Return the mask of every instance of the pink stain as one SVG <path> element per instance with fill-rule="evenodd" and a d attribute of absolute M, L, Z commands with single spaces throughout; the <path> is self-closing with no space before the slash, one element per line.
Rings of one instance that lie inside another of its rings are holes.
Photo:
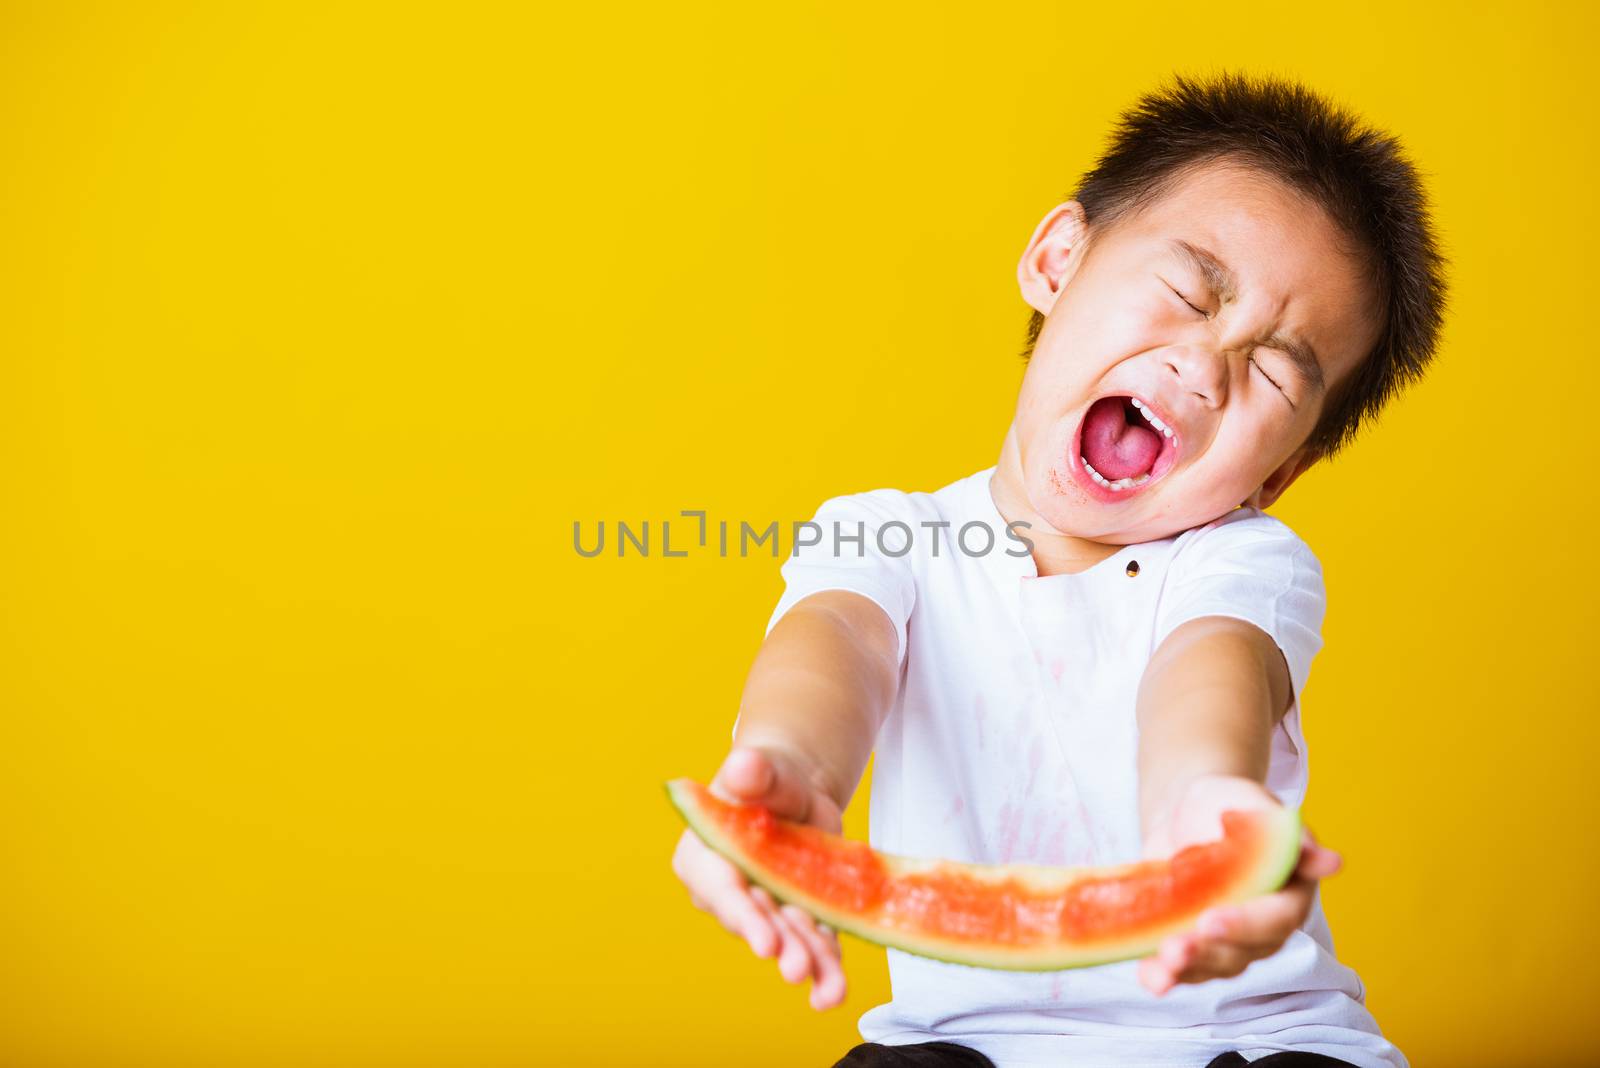
<path fill-rule="evenodd" d="M 1066 841 L 1068 828 L 1065 821 L 1057 821 L 1054 829 L 1045 843 L 1039 858 L 1039 863 L 1055 866 L 1061 866 L 1066 864 Z"/>
<path fill-rule="evenodd" d="M 997 845 L 999 863 L 1011 863 L 1015 855 L 1017 841 L 1021 833 L 1022 811 L 1015 808 L 1008 802 L 1002 806 L 999 812 L 998 839 Z"/>
<path fill-rule="evenodd" d="M 1077 829 L 1075 833 L 1068 833 L 1069 828 L 1064 820 L 1060 826 L 1059 836 L 1061 859 L 1048 861 L 1050 863 L 1074 866 L 1096 864 L 1097 851 L 1094 844 L 1093 825 L 1081 794 L 1074 788 L 1073 792 L 1078 814 Z"/>
<path fill-rule="evenodd" d="M 949 812 L 945 818 L 945 822 L 949 822 L 957 818 L 964 810 L 965 804 L 964 799 L 961 795 L 957 795 L 953 798 L 951 807 Z"/>
<path fill-rule="evenodd" d="M 1093 866 L 1103 863 L 1103 854 L 1098 847 L 1092 828 L 1085 827 L 1081 833 L 1072 835 L 1068 847 L 1066 863 L 1070 866 Z"/>
<path fill-rule="evenodd" d="M 1065 668 L 1064 660 L 1060 658 L 1053 658 L 1050 664 L 1050 672 L 1053 679 L 1057 686 L 1059 686 L 1063 677 Z"/>
<path fill-rule="evenodd" d="M 1053 1001 L 1061 1001 L 1063 994 L 1063 989 L 1062 978 L 1059 973 L 1052 977 L 1049 992 L 1049 998 Z"/>
<path fill-rule="evenodd" d="M 1043 760 L 1044 753 L 1043 738 L 1035 737 L 1032 741 L 1029 752 L 1029 777 L 1026 792 L 1028 796 L 1032 794 L 1035 782 Z"/>

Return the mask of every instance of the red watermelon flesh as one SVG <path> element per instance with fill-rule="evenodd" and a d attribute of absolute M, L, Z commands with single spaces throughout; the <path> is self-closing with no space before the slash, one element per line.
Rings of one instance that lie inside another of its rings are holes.
<path fill-rule="evenodd" d="M 1189 929 L 1204 909 L 1274 891 L 1285 883 L 1300 855 L 1300 825 L 1297 811 L 1286 810 L 1223 813 L 1223 838 L 1185 848 L 1169 859 L 1098 868 L 1055 868 L 1026 865 L 987 865 L 899 857 L 879 852 L 862 843 L 778 818 L 763 807 L 726 803 L 692 780 L 678 779 L 666 784 L 672 801 L 698 835 L 756 883 L 837 928 L 876 943 L 951 962 L 1014 970 L 1053 970 L 1148 956 L 1167 935 Z"/>

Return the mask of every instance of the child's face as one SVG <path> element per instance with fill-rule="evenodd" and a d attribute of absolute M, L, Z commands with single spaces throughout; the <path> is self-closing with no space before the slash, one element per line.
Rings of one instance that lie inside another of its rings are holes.
<path fill-rule="evenodd" d="M 1091 236 L 1076 202 L 1056 208 L 1040 225 L 1018 268 L 1024 299 L 1047 316 L 1023 380 L 1012 430 L 1021 472 L 1006 472 L 1037 514 L 1062 534 L 1121 544 L 1161 538 L 1213 520 L 1243 502 L 1267 507 L 1311 462 L 1305 443 L 1327 400 L 1374 346 L 1379 327 L 1363 266 L 1326 213 L 1286 185 L 1236 164 L 1214 162 L 1192 170 L 1148 207 Z M 1169 435 L 1145 419 L 1135 400 L 1166 425 Z"/>

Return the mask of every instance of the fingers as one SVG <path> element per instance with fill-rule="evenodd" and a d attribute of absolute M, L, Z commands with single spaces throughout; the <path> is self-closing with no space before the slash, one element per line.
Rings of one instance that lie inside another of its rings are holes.
<path fill-rule="evenodd" d="M 1186 933 L 1165 939 L 1155 955 L 1139 960 L 1137 976 L 1142 985 L 1159 997 L 1179 983 L 1191 983 L 1238 975 L 1258 956 L 1251 950 L 1225 942 L 1209 942 L 1194 933 Z"/>
<path fill-rule="evenodd" d="M 769 958 L 781 948 L 780 934 L 768 913 L 764 912 L 752 897 L 743 875 L 730 863 L 709 849 L 693 832 L 685 831 L 674 854 L 672 865 L 674 872 L 685 885 L 695 906 L 713 916 L 726 930 L 746 940 L 755 956 Z"/>
<path fill-rule="evenodd" d="M 1343 865 L 1343 859 L 1340 854 L 1317 843 L 1309 830 L 1304 828 L 1302 838 L 1302 849 L 1300 859 L 1294 873 L 1296 877 L 1313 880 L 1328 877 L 1339 871 Z"/>
<path fill-rule="evenodd" d="M 1196 930 L 1205 943 L 1224 943 L 1244 948 L 1260 950 L 1264 955 L 1278 949 L 1309 915 L 1312 898 L 1312 884 L 1296 881 L 1284 890 L 1237 904 L 1209 910 L 1199 917 Z"/>
<path fill-rule="evenodd" d="M 1196 938 L 1187 943 L 1186 964 L 1175 973 L 1177 982 L 1188 983 L 1201 982 L 1209 979 L 1231 977 L 1242 973 L 1249 964 L 1271 952 L 1229 942 L 1200 939 Z"/>
<path fill-rule="evenodd" d="M 1175 979 L 1169 969 L 1159 962 L 1158 957 L 1147 957 L 1139 960 L 1136 971 L 1138 982 L 1158 997 L 1163 995 L 1175 985 Z"/>
<path fill-rule="evenodd" d="M 1310 883 L 1305 883 L 1243 903 L 1210 910 L 1202 915 L 1194 931 L 1166 938 L 1155 956 L 1142 961 L 1138 973 L 1141 982 L 1159 996 L 1178 983 L 1194 983 L 1241 974 L 1251 962 L 1274 954 L 1307 917 L 1310 906 Z"/>
<path fill-rule="evenodd" d="M 787 982 L 798 984 L 811 977 L 810 1005 L 818 1011 L 834 1007 L 843 1002 L 846 986 L 836 936 L 819 930 L 811 916 L 795 906 L 778 904 L 764 888 L 752 887 L 750 894 L 779 930 L 782 941 L 778 963 L 780 973 Z"/>
<path fill-rule="evenodd" d="M 753 885 L 749 890 L 749 895 L 761 910 L 778 933 L 780 943 L 778 953 L 778 971 L 786 982 L 796 984 L 805 980 L 812 972 L 812 961 L 809 947 L 779 912 L 778 904 L 765 889 Z"/>
<path fill-rule="evenodd" d="M 847 988 L 836 934 L 819 929 L 809 914 L 791 906 L 780 906 L 765 889 L 750 884 L 736 867 L 705 845 L 692 831 L 683 833 L 673 858 L 673 870 L 688 889 L 693 905 L 713 915 L 726 929 L 744 938 L 758 957 L 777 957 L 778 971 L 787 982 L 798 984 L 811 977 L 810 1003 L 819 1011 L 842 1003 Z M 794 760 L 779 751 L 743 746 L 733 749 L 713 779 L 711 790 L 730 800 L 763 805 L 777 815 L 837 832 L 842 821 L 838 804 L 800 772 Z"/>
<path fill-rule="evenodd" d="M 807 945 L 812 957 L 813 975 L 810 1004 L 819 1011 L 835 1007 L 843 1002 L 847 987 L 840 957 L 840 950 L 837 937 L 831 930 L 824 932 L 809 914 L 794 906 L 785 905 L 780 910 L 780 914 Z"/>
<path fill-rule="evenodd" d="M 1303 830 L 1301 855 L 1293 875 L 1281 890 L 1232 905 L 1207 910 L 1197 919 L 1196 932 L 1202 938 L 1202 949 L 1213 942 L 1258 951 L 1257 957 L 1276 951 L 1309 916 L 1319 879 L 1334 874 L 1343 864 L 1339 854 L 1318 844 L 1308 830 Z"/>
<path fill-rule="evenodd" d="M 1308 831 L 1303 836 L 1302 853 L 1293 876 L 1282 890 L 1232 905 L 1209 909 L 1198 918 L 1195 930 L 1166 939 L 1153 957 L 1142 959 L 1136 972 L 1141 983 L 1160 997 L 1178 983 L 1191 983 L 1239 975 L 1252 962 L 1277 952 L 1306 919 L 1312 906 L 1318 880 L 1339 871 L 1343 859 L 1335 852 L 1317 844 Z"/>
<path fill-rule="evenodd" d="M 1242 973 L 1252 961 L 1276 953 L 1309 916 L 1319 880 L 1335 874 L 1343 866 L 1340 854 L 1317 843 L 1310 830 L 1302 826 L 1301 849 L 1292 875 L 1280 890 L 1232 905 L 1211 909 L 1199 916 L 1194 930 L 1165 939 L 1155 954 L 1138 962 L 1137 977 L 1142 984 L 1160 997 L 1177 984 L 1229 977 Z M 1186 786 L 1172 817 L 1170 846 L 1215 837 L 1214 822 L 1221 812 L 1280 804 L 1279 800 L 1258 783 L 1235 776 L 1202 776 Z"/>
<path fill-rule="evenodd" d="M 787 762 L 767 751 L 749 747 L 738 747 L 731 751 L 711 783 L 711 789 L 733 800 L 763 805 L 779 816 L 803 822 L 811 820 L 813 799 L 816 792 Z"/>
<path fill-rule="evenodd" d="M 1157 996 L 1163 995 L 1176 984 L 1191 960 L 1196 936 L 1189 934 L 1181 934 L 1164 939 L 1155 955 L 1140 960 L 1137 967 L 1137 976 L 1141 984 Z"/>

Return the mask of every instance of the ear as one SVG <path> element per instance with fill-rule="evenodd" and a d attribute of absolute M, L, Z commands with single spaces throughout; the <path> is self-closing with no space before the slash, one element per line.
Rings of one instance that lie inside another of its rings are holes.
<path fill-rule="evenodd" d="M 1079 262 L 1087 236 L 1087 220 L 1082 206 L 1075 200 L 1055 207 L 1038 225 L 1018 265 L 1018 281 L 1024 301 L 1041 314 L 1048 315 L 1060 293 Z"/>
<path fill-rule="evenodd" d="M 1243 503 L 1248 506 L 1263 510 L 1271 506 L 1297 478 L 1312 466 L 1318 457 L 1309 445 L 1301 447 L 1267 477 L 1265 481 Z"/>

